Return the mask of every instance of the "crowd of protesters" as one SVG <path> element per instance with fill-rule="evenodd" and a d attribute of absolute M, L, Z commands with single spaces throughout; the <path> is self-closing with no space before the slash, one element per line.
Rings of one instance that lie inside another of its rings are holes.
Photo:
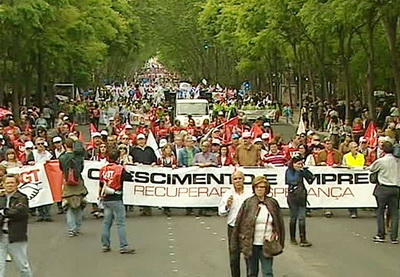
<path fill-rule="evenodd" d="M 211 120 L 205 120 L 198 126 L 190 116 L 186 126 L 175 120 L 160 87 L 154 85 L 141 87 L 135 85 L 123 90 L 118 88 L 99 90 L 93 95 L 88 94 L 81 103 L 71 102 L 61 103 L 57 113 L 47 105 L 42 109 L 35 107 L 22 107 L 20 115 L 21 120 L 17 123 L 12 113 L 1 119 L 0 132 L 0 172 L 6 173 L 8 169 L 54 160 L 59 160 L 65 177 L 68 172 L 70 159 L 77 163 L 78 179 L 82 181 L 83 160 L 108 162 L 116 166 L 135 165 L 148 165 L 175 168 L 195 166 L 201 167 L 248 166 L 271 168 L 289 166 L 286 175 L 286 183 L 289 187 L 288 201 L 291 213 L 290 230 L 291 243 L 296 244 L 296 226 L 299 221 L 301 246 L 311 246 L 305 235 L 306 192 L 302 179 L 311 179 L 307 166 L 345 166 L 351 168 L 377 167 L 375 162 L 391 151 L 385 143 L 395 144 L 400 138 L 399 112 L 394 104 L 390 109 L 385 102 L 377 108 L 376 134 L 377 144 L 373 143 L 367 129 L 371 122 L 369 112 L 356 101 L 352 105 L 350 118 L 344 119 L 343 103 L 339 101 L 337 105 L 324 102 L 307 103 L 300 111 L 300 116 L 305 126 L 305 130 L 292 137 L 290 141 L 284 143 L 282 135 L 274 133 L 270 121 L 260 116 L 255 122 L 250 122 L 243 113 L 238 113 L 234 124 L 228 124 L 232 119 L 227 111 L 218 111 Z M 57 203 L 59 214 L 66 212 L 69 237 L 79 234 L 82 215 L 83 198 L 88 192 L 82 183 L 81 187 L 73 190 L 64 190 L 63 196 L 66 203 Z M 224 106 L 237 105 L 237 92 L 229 89 L 222 90 L 199 85 L 189 93 L 188 97 L 201 97 L 203 90 L 218 92 L 216 102 Z M 37 216 L 37 221 L 53 221 L 50 209 L 51 205 L 30 209 L 31 216 Z M 78 104 L 86 107 L 90 124 L 90 138 L 84 138 L 84 126 L 78 125 L 87 119 L 74 109 Z M 103 237 L 103 251 L 109 251 L 109 218 L 106 214 Z M 282 110 L 288 124 L 293 122 L 293 110 L 286 104 Z M 92 205 L 92 214 L 97 217 L 103 217 L 103 207 Z M 140 207 L 140 215 L 147 216 L 152 215 L 150 207 Z M 121 233 L 121 248 L 125 246 L 126 252 L 133 252 Z M 108 210 L 117 210 L 121 215 L 121 203 L 115 206 L 107 204 Z M 349 209 L 351 218 L 358 218 L 357 209 Z M 229 233 L 234 233 L 234 220 L 230 218 Z M 333 214 L 331 210 L 325 209 L 325 215 L 330 218 Z M 256 252 L 260 255 L 260 247 L 246 250 Z M 170 216 L 171 212 L 168 207 L 164 207 L 164 213 Z M 382 239 L 382 227 L 380 222 L 380 232 L 376 240 Z M 392 234 L 392 240 L 397 241 L 397 232 Z M 189 215 L 194 211 L 188 207 L 185 212 Z M 258 180 L 264 189 L 266 180 Z M 319 131 L 329 132 L 324 138 Z M 232 199 L 225 198 L 226 202 L 232 204 Z M 381 203 L 380 216 L 385 205 Z M 237 262 L 237 254 L 231 258 Z M 251 266 L 254 273 L 259 269 Z M 244 98 L 244 102 L 253 100 Z M 264 101 L 268 106 L 271 101 Z M 242 202 L 246 199 L 240 196 Z M 207 211 L 201 210 L 202 215 Z M 266 264 L 271 263 L 267 258 Z"/>

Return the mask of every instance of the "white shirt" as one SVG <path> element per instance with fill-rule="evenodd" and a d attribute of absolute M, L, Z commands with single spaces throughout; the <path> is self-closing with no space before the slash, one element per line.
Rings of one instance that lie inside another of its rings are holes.
<path fill-rule="evenodd" d="M 392 186 L 400 186 L 400 170 L 399 166 L 400 164 L 397 158 L 396 158 L 391 154 L 386 154 L 381 158 L 377 159 L 371 166 L 371 172 L 374 172 L 379 171 L 378 174 L 378 180 L 381 185 Z"/>
<path fill-rule="evenodd" d="M 51 153 L 46 150 L 44 152 L 40 153 L 39 154 L 38 150 L 34 149 L 33 152 L 34 159 L 35 163 L 40 163 L 45 162 L 50 160 L 52 156 Z"/>
<path fill-rule="evenodd" d="M 264 239 L 265 238 L 270 239 L 270 238 L 272 234 L 273 226 L 272 228 L 273 219 L 267 208 L 265 204 L 259 204 L 260 209 L 255 222 L 255 229 L 254 236 L 253 245 L 263 245 Z M 267 222 L 268 219 L 268 224 Z"/>
<path fill-rule="evenodd" d="M 235 188 L 231 188 L 231 189 L 225 192 L 218 207 L 218 212 L 220 216 L 227 216 L 227 222 L 229 226 L 234 227 L 235 225 L 237 215 L 244 201 L 248 198 L 252 196 L 252 193 L 247 192 L 247 194 L 244 190 L 243 193 L 239 194 L 233 189 Z M 233 199 L 231 207 L 227 210 L 226 208 L 229 197 L 232 196 L 233 194 Z"/>

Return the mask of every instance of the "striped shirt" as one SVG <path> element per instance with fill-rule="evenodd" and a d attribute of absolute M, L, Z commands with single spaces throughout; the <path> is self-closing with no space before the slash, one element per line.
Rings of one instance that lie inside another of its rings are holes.
<path fill-rule="evenodd" d="M 275 166 L 285 166 L 288 161 L 285 154 L 281 151 L 279 151 L 279 152 L 275 154 L 269 153 L 264 156 L 263 161 L 266 164 L 272 164 Z"/>

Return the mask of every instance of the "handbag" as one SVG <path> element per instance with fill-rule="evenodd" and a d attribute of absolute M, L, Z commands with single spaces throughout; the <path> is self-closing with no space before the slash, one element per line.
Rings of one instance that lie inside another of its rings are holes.
<path fill-rule="evenodd" d="M 282 253 L 283 252 L 283 248 L 279 240 L 279 236 L 278 235 L 274 230 L 269 241 L 264 235 L 263 248 L 263 253 L 264 257 L 271 257 L 276 256 Z M 266 225 L 266 230 L 267 228 L 270 215 L 268 214 Z"/>

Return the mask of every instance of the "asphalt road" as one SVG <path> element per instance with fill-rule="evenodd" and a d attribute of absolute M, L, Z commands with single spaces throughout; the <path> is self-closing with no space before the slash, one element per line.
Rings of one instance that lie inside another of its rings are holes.
<path fill-rule="evenodd" d="M 73 276 L 82 277 L 86 276 L 107 277 L 229 277 L 229 267 L 225 218 L 215 217 L 187 217 L 182 210 L 173 209 L 172 217 L 168 218 L 154 208 L 152 217 L 139 217 L 137 208 L 133 213 L 129 213 L 126 224 L 128 239 L 138 253 L 134 255 L 122 255 L 118 253 L 118 244 L 116 230 L 112 232 L 112 252 L 102 254 L 100 245 L 101 220 L 91 218 L 87 213 L 83 226 L 83 234 L 72 239 L 67 236 L 65 217 L 61 215 L 54 215 L 55 222 L 36 222 L 34 217 L 30 219 L 29 230 L 29 253 L 34 276 L 45 277 L 68 277 Z M 400 276 L 400 246 L 388 243 L 376 244 L 370 238 L 375 235 L 376 229 L 375 218 L 367 211 L 359 211 L 359 219 L 350 219 L 346 210 L 334 210 L 335 216 L 329 219 L 322 217 L 322 210 L 315 210 L 312 217 L 307 219 L 307 232 L 309 240 L 314 244 L 311 248 L 301 248 L 290 245 L 288 240 L 283 254 L 274 259 L 274 276 L 297 277 L 335 277 L 339 276 L 364 277 L 395 277 Z M 283 134 L 286 142 L 294 133 L 296 129 L 289 125 L 274 125 L 274 132 Z M 18 276 L 13 263 L 7 263 L 7 277 Z M 286 225 L 288 231 L 288 211 L 284 210 Z M 242 276 L 245 276 L 245 266 L 243 262 L 242 267 Z"/>
<path fill-rule="evenodd" d="M 225 219 L 216 216 L 199 218 L 185 216 L 182 210 L 173 210 L 172 218 L 168 218 L 155 209 L 152 217 L 139 217 L 136 210 L 128 215 L 126 227 L 129 241 L 138 253 L 133 255 L 122 255 L 118 253 L 118 242 L 115 228 L 112 234 L 112 252 L 102 254 L 100 245 L 101 221 L 87 216 L 83 224 L 83 234 L 77 237 L 68 238 L 63 215 L 55 215 L 55 223 L 37 222 L 32 217 L 29 227 L 29 253 L 34 276 L 47 277 L 93 276 L 100 277 L 132 277 L 229 277 L 229 270 Z M 323 217 L 321 210 L 315 210 L 312 217 L 307 219 L 308 238 L 314 245 L 310 248 L 295 247 L 287 243 L 283 254 L 274 259 L 274 276 L 315 277 L 357 276 L 370 277 L 380 276 L 393 277 L 400 275 L 400 246 L 387 243 L 378 244 L 371 241 L 371 237 L 375 234 L 375 220 L 369 212 L 361 211 L 359 219 L 349 219 L 345 210 L 335 211 L 335 217 L 328 219 Z M 7 264 L 7 276 L 18 276 L 12 262 Z M 286 230 L 288 220 L 287 211 L 285 210 Z M 244 263 L 242 269 L 242 276 L 246 276 Z"/>

